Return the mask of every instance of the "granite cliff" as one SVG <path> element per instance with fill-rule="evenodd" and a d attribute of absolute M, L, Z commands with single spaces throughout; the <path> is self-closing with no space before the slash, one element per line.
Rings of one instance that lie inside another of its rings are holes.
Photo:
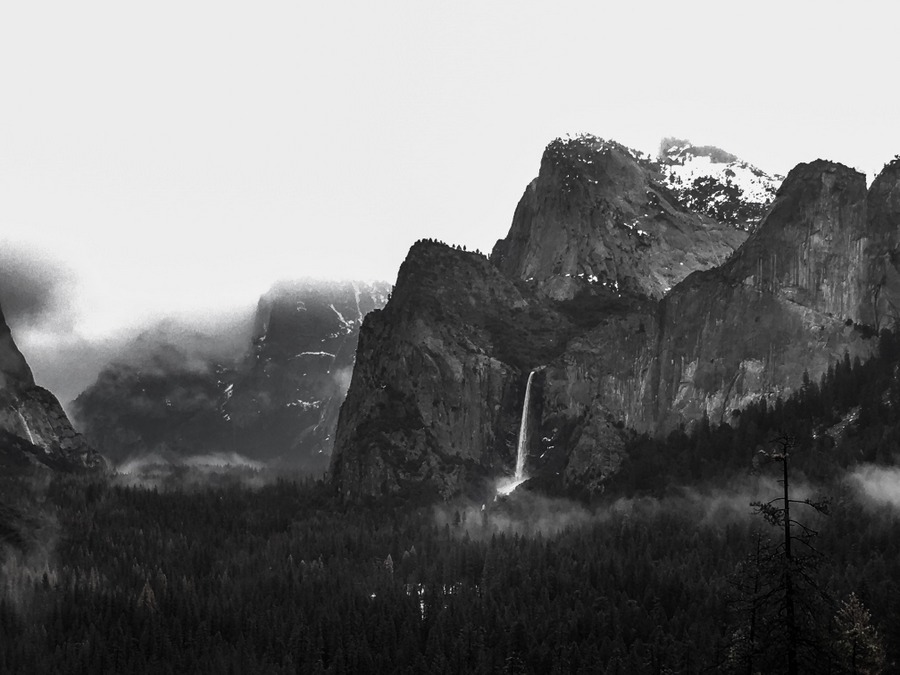
<path fill-rule="evenodd" d="M 658 434 L 703 418 L 723 423 L 752 400 L 775 400 L 800 386 L 805 373 L 814 380 L 845 353 L 863 358 L 873 352 L 877 328 L 895 324 L 897 297 L 898 162 L 890 164 L 867 192 L 863 174 L 821 159 L 791 170 L 759 224 L 739 227 L 690 210 L 655 176 L 653 164 L 619 145 L 590 138 L 572 142 L 556 141 L 547 147 L 538 177 L 528 188 L 515 212 L 509 235 L 496 246 L 490 261 L 450 247 L 421 242 L 411 248 L 388 306 L 364 322 L 354 376 L 340 418 L 331 472 L 334 485 L 346 498 L 424 490 L 447 496 L 510 473 L 526 378 L 531 370 L 538 369 L 531 410 L 535 433 L 528 451 L 531 476 L 552 474 L 567 483 L 601 490 L 603 479 L 619 465 L 627 436 L 636 432 Z"/>
<path fill-rule="evenodd" d="M 515 432 L 529 366 L 553 359 L 561 353 L 572 327 L 570 321 L 548 301 L 503 275 L 481 254 L 454 249 L 437 242 L 417 241 L 401 267 L 391 300 L 383 310 L 372 312 L 363 323 L 351 385 L 340 414 L 331 474 L 345 496 L 417 492 L 420 488 L 433 489 L 448 497 L 466 483 L 477 483 L 486 473 L 515 461 Z"/>
<path fill-rule="evenodd" d="M 101 469 L 106 465 L 101 456 L 87 444 L 84 438 L 74 429 L 55 396 L 35 383 L 30 367 L 16 345 L 6 321 L 0 312 L 0 463 L 7 471 L 43 467 L 69 471 Z"/>

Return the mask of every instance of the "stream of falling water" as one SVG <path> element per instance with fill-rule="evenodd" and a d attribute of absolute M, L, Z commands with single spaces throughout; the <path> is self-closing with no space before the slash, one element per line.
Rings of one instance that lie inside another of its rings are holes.
<path fill-rule="evenodd" d="M 35 445 L 34 438 L 30 429 L 24 417 L 21 412 L 17 410 L 17 414 L 22 425 L 32 445 Z"/>
<path fill-rule="evenodd" d="M 515 480 L 521 482 L 525 478 L 524 474 L 525 462 L 527 453 L 528 437 L 529 428 L 528 424 L 532 381 L 536 371 L 531 371 L 527 381 L 517 447 L 517 458 L 515 472 Z"/>
<path fill-rule="evenodd" d="M 499 494 L 506 495 L 510 494 L 519 485 L 526 480 L 525 469 L 525 463 L 528 447 L 530 397 L 531 393 L 532 381 L 536 371 L 531 371 L 527 381 L 517 446 L 517 456 L 514 476 L 510 479 L 506 479 L 499 484 L 497 490 Z"/>

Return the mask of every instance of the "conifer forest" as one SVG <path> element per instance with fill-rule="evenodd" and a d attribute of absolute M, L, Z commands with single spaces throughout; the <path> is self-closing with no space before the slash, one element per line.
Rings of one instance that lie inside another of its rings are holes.
<path fill-rule="evenodd" d="M 0 672 L 13 673 L 631 673 L 757 672 L 852 673 L 896 672 L 900 658 L 900 517 L 895 509 L 858 489 L 877 471 L 892 471 L 900 428 L 900 343 L 884 332 L 879 355 L 864 364 L 847 358 L 786 401 L 751 406 L 728 425 L 701 424 L 659 440 L 635 434 L 625 464 L 601 495 L 563 495 L 560 488 L 526 489 L 484 504 L 462 499 L 448 503 L 389 501 L 342 505 L 323 481 L 248 470 L 193 476 L 189 470 L 145 481 L 87 475 L 4 477 Z"/>

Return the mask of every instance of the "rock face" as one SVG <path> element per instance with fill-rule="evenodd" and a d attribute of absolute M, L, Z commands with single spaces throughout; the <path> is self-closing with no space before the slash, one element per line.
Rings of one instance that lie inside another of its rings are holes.
<path fill-rule="evenodd" d="M 523 365 L 548 360 L 561 352 L 570 323 L 548 303 L 505 277 L 483 255 L 455 250 L 443 244 L 424 241 L 415 244 L 400 269 L 393 295 L 385 309 L 371 313 L 363 324 L 349 393 L 342 407 L 330 475 L 345 498 L 375 494 L 435 492 L 447 497 L 468 482 L 475 482 L 492 471 L 515 462 L 515 436 L 528 372 Z"/>
<path fill-rule="evenodd" d="M 317 474 L 328 467 L 340 407 L 349 386 L 360 327 L 366 314 L 384 305 L 390 292 L 389 284 L 355 282 L 303 282 L 279 284 L 260 300 L 252 349 L 232 377 L 225 378 L 220 410 L 230 429 L 237 451 L 265 461 L 274 460 L 313 468 Z"/>
<path fill-rule="evenodd" d="M 557 139 L 549 144 L 543 156 L 539 175 L 528 187 L 518 204 L 508 236 L 496 244 L 491 259 L 508 277 L 533 281 L 541 292 L 556 299 L 566 299 L 591 286 L 604 286 L 622 292 L 658 299 L 692 272 L 720 264 L 747 238 L 743 230 L 682 207 L 675 195 L 666 186 L 659 165 L 616 143 L 582 135 L 573 139 Z"/>
<path fill-rule="evenodd" d="M 868 270 L 866 288 L 870 304 L 862 309 L 862 322 L 873 325 L 876 329 L 884 327 L 895 328 L 900 324 L 900 230 L 897 225 L 900 221 L 900 155 L 886 166 L 870 187 L 867 200 Z"/>
<path fill-rule="evenodd" d="M 760 230 L 748 240 L 737 255 L 722 268 L 729 278 L 761 292 L 768 292 L 819 312 L 860 321 L 862 314 L 871 315 L 867 278 L 869 272 L 868 251 L 867 195 L 864 175 L 840 165 L 819 160 L 810 164 L 801 164 L 790 173 Z"/>
<path fill-rule="evenodd" d="M 416 244 L 403 266 L 391 302 L 364 323 L 356 371 L 340 418 L 331 479 L 345 497 L 353 498 L 419 489 L 448 495 L 511 472 L 525 381 L 532 368 L 539 371 L 530 407 L 535 428 L 526 471 L 533 477 L 559 476 L 563 482 L 601 490 L 604 477 L 617 469 L 629 432 L 662 433 L 703 418 L 722 423 L 753 400 L 775 400 L 800 386 L 805 373 L 815 381 L 843 355 L 866 357 L 875 347 L 875 328 L 894 324 L 898 300 L 897 239 L 900 228 L 900 162 L 891 163 L 866 193 L 864 176 L 846 167 L 821 160 L 796 167 L 787 177 L 761 223 L 748 235 L 726 223 L 711 223 L 707 216 L 680 212 L 649 180 L 639 158 L 614 144 L 590 145 L 590 156 L 583 141 L 571 147 L 575 158 L 557 158 L 561 145 L 547 147 L 540 175 L 520 202 L 508 237 L 494 248 L 494 269 L 477 256 L 434 244 Z M 647 206 L 652 193 L 658 200 L 655 235 L 644 248 L 617 224 Z M 699 257 L 690 241 L 707 240 L 707 251 L 727 251 L 736 233 L 745 243 L 726 261 Z M 485 326 L 509 326 L 493 334 Z"/>
<path fill-rule="evenodd" d="M 260 299 L 255 318 L 255 325 L 244 355 L 235 360 L 199 358 L 163 341 L 139 359 L 111 364 L 75 402 L 76 416 L 93 444 L 115 463 L 151 458 L 174 462 L 197 456 L 214 456 L 219 461 L 256 461 L 321 473 L 328 466 L 339 408 L 349 384 L 359 328 L 366 313 L 385 304 L 389 285 L 346 282 L 321 282 L 308 280 L 278 284 Z"/>
<path fill-rule="evenodd" d="M 96 381 L 72 403 L 76 421 L 91 443 L 114 465 L 150 457 L 162 461 L 193 454 L 220 453 L 230 451 L 228 430 L 220 412 L 222 381 L 231 371 L 223 365 L 193 359 L 171 344 L 153 345 L 139 359 L 128 353 L 125 360 L 111 363 L 100 372 Z"/>
<path fill-rule="evenodd" d="M 884 212 L 885 173 L 867 197 L 864 176 L 841 165 L 820 161 L 797 166 L 785 180 L 765 219 L 733 257 L 719 267 L 690 275 L 651 310 L 606 319 L 570 345 L 560 360 L 548 367 L 545 409 L 562 411 L 562 418 L 580 430 L 568 449 L 576 459 L 590 454 L 594 463 L 614 471 L 622 445 L 609 437 L 609 424 L 618 422 L 642 432 L 661 433 L 703 417 L 720 424 L 753 400 L 784 397 L 799 386 L 805 373 L 815 381 L 845 353 L 865 359 L 875 347 L 872 328 L 865 319 L 873 315 L 871 271 L 890 256 L 887 243 L 873 230 L 866 211 Z M 897 294 L 885 284 L 879 294 L 886 306 Z M 883 229 L 896 232 L 900 217 Z M 560 426 L 558 421 L 548 420 L 551 433 Z"/>
<path fill-rule="evenodd" d="M 30 368 L 19 350 L 3 317 L 0 312 L 0 466 L 9 469 L 43 466 L 66 471 L 99 469 L 106 466 L 101 456 L 88 445 L 83 437 L 75 431 L 56 398 L 48 391 L 35 384 Z"/>
<path fill-rule="evenodd" d="M 640 431 L 666 431 L 678 423 L 706 415 L 714 422 L 724 421 L 725 413 L 759 397 L 773 398 L 786 394 L 806 370 L 816 379 L 845 349 L 863 356 L 871 349 L 860 333 L 845 324 L 857 322 L 870 304 L 865 287 L 866 192 L 864 176 L 837 164 L 819 162 L 798 166 L 785 181 L 765 220 L 734 256 L 718 268 L 692 274 L 653 309 L 638 316 L 610 317 L 570 347 L 556 378 L 568 388 L 584 380 L 591 396 L 616 419 Z M 613 344 L 618 366 L 609 365 L 608 349 Z M 642 332 L 628 329 L 637 319 L 644 328 Z M 572 396 L 564 391 L 558 396 L 567 401 Z"/>

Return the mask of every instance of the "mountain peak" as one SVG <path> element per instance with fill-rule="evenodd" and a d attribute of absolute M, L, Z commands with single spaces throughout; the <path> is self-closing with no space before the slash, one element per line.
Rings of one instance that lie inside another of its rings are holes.
<path fill-rule="evenodd" d="M 708 157 L 712 163 L 721 164 L 727 164 L 739 161 L 738 157 L 715 146 L 708 145 L 704 146 L 696 146 L 686 139 L 680 139 L 673 137 L 666 137 L 661 141 L 658 156 L 660 162 L 669 164 L 682 163 L 694 157 Z"/>
<path fill-rule="evenodd" d="M 669 138 L 662 140 L 658 157 L 663 184 L 672 191 L 680 205 L 750 232 L 763 216 L 774 198 L 783 177 L 768 173 L 715 146 L 695 146 L 685 139 Z"/>
<path fill-rule="evenodd" d="M 837 163 L 819 159 L 796 166 L 785 179 L 764 221 L 736 255 L 724 267 L 725 272 L 741 283 L 795 302 L 827 315 L 861 321 L 867 315 L 867 281 L 866 248 L 863 243 L 869 238 L 866 215 L 866 183 L 864 174 Z"/>
<path fill-rule="evenodd" d="M 691 272 L 722 263 L 747 235 L 730 224 L 724 224 L 678 203 L 678 194 L 666 187 L 658 165 L 647 156 L 618 143 L 586 135 L 551 140 L 542 157 L 539 176 L 529 185 L 518 205 L 507 237 L 496 244 L 491 259 L 507 276 L 534 283 L 542 294 L 558 299 L 572 298 L 581 291 L 598 291 L 608 287 L 627 294 L 659 298 Z"/>

